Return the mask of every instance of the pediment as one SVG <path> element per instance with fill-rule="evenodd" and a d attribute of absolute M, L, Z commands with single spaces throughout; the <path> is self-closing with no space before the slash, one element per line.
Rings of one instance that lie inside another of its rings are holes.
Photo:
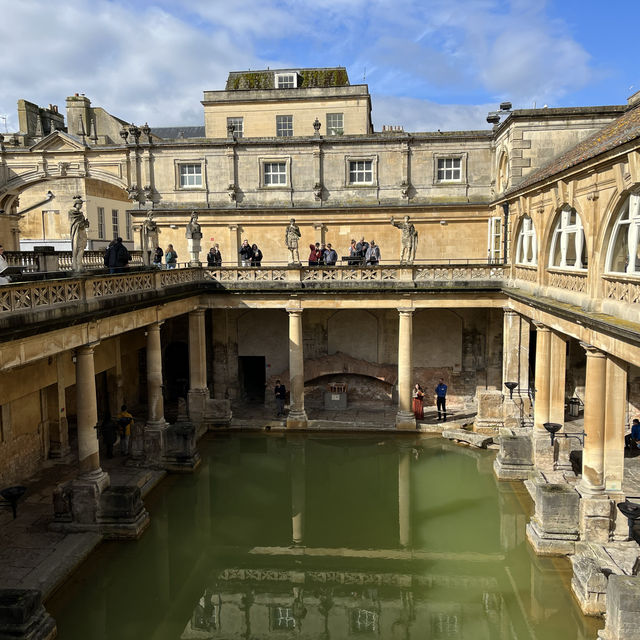
<path fill-rule="evenodd" d="M 30 147 L 30 151 L 52 151 L 71 152 L 83 151 L 86 147 L 76 139 L 70 135 L 64 132 L 55 130 L 51 133 Z"/>

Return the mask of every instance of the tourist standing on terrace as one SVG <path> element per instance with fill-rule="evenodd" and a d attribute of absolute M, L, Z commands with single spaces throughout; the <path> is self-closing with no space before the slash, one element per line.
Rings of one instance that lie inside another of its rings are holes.
<path fill-rule="evenodd" d="M 207 263 L 208 267 L 214 267 L 222 265 L 222 258 L 221 253 L 219 249 L 219 245 L 217 243 L 211 247 L 207 255 Z"/>
<path fill-rule="evenodd" d="M 352 238 L 349 250 L 349 256 L 348 265 L 352 266 L 359 265 L 360 261 L 358 253 L 356 241 Z"/>
<path fill-rule="evenodd" d="M 172 244 L 169 244 L 167 249 L 165 253 L 165 258 L 167 269 L 175 269 L 177 264 L 177 259 L 178 255 L 174 248 Z"/>
<path fill-rule="evenodd" d="M 366 264 L 372 266 L 378 264 L 381 259 L 380 248 L 376 245 L 374 240 L 372 240 L 371 243 L 366 252 L 365 258 L 366 260 Z"/>
<path fill-rule="evenodd" d="M 254 243 L 251 248 L 252 249 L 251 260 L 251 266 L 256 267 L 260 267 L 263 256 L 262 251 L 258 248 L 257 244 Z"/>
<path fill-rule="evenodd" d="M 333 249 L 331 244 L 329 242 L 325 251 L 324 258 L 324 263 L 328 266 L 335 266 L 338 258 L 337 252 Z"/>
<path fill-rule="evenodd" d="M 323 257 L 320 248 L 320 243 L 316 242 L 315 245 L 310 243 L 310 252 L 308 260 L 308 266 L 318 266 L 319 263 L 320 265 L 320 261 Z"/>
<path fill-rule="evenodd" d="M 249 244 L 247 239 L 245 239 L 242 244 L 238 252 L 241 258 L 241 265 L 244 267 L 250 267 L 253 255 L 252 246 Z"/>
<path fill-rule="evenodd" d="M 164 253 L 162 249 L 158 246 L 156 246 L 154 253 L 153 259 L 153 263 L 157 268 L 161 268 L 162 266 L 162 260 Z"/>
<path fill-rule="evenodd" d="M 440 378 L 439 383 L 435 389 L 436 400 L 438 416 L 438 420 L 442 420 L 446 422 L 447 417 L 446 408 L 446 396 L 448 388 L 446 384 L 444 383 L 444 379 Z"/>
<path fill-rule="evenodd" d="M 424 419 L 424 393 L 422 388 L 417 382 L 412 392 L 413 404 L 413 410 L 416 420 L 420 419 Z"/>

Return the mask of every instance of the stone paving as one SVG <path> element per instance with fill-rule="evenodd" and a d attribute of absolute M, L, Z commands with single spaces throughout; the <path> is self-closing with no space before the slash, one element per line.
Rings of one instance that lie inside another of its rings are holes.
<path fill-rule="evenodd" d="M 77 465 L 71 454 L 68 460 L 56 463 L 49 461 L 42 470 L 24 483 L 28 490 L 19 502 L 15 521 L 10 509 L 0 509 L 0 589 L 16 588 L 40 590 L 45 600 L 81 563 L 100 543 L 103 537 L 97 533 L 62 533 L 50 531 L 48 527 L 53 520 L 53 491 L 56 485 L 76 477 Z M 127 485 L 140 486 L 144 496 L 166 473 L 124 466 L 125 458 L 118 456 L 110 460 L 104 459 L 101 464 L 104 470 L 109 472 L 112 486 Z"/>

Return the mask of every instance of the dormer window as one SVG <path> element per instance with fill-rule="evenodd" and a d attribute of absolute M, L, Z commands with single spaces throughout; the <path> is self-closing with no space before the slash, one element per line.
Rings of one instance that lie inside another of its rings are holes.
<path fill-rule="evenodd" d="M 293 73 L 279 73 L 275 74 L 275 85 L 277 89 L 282 89 L 297 88 L 297 74 L 292 72 Z"/>

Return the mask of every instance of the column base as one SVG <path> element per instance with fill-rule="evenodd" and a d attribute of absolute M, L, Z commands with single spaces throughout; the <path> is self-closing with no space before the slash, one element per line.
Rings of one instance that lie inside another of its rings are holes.
<path fill-rule="evenodd" d="M 305 411 L 303 409 L 302 411 L 290 410 L 287 416 L 286 423 L 287 429 L 306 429 L 308 426 L 308 418 Z"/>
<path fill-rule="evenodd" d="M 613 511 L 616 505 L 611 501 L 607 495 L 601 494 L 597 495 L 585 494 L 582 493 L 582 487 L 577 487 L 582 495 L 580 503 L 580 539 L 587 542 L 604 543 L 609 542 L 611 533 L 615 525 Z"/>
<path fill-rule="evenodd" d="M 196 448 L 196 426 L 191 422 L 182 420 L 170 426 L 166 421 L 154 423 L 146 423 L 144 435 L 144 452 L 147 465 L 151 467 L 176 472 L 186 472 L 193 471 L 200 463 L 200 455 Z"/>
<path fill-rule="evenodd" d="M 551 445 L 550 436 L 546 431 L 534 428 L 532 437 L 534 466 L 537 471 L 544 471 L 549 472 L 553 471 L 555 467 L 556 451 L 556 447 Z"/>
<path fill-rule="evenodd" d="M 398 411 L 396 415 L 395 426 L 396 430 L 415 430 L 417 425 L 416 424 L 416 420 L 413 412 L 402 411 Z"/>
<path fill-rule="evenodd" d="M 42 604 L 40 591 L 23 589 L 1 589 L 0 594 L 0 637 L 18 640 L 52 640 L 58 635 L 55 621 Z"/>
<path fill-rule="evenodd" d="M 531 429 L 501 429 L 498 439 L 500 449 L 493 466 L 496 477 L 501 480 L 527 479 L 534 468 L 532 458 Z"/>

